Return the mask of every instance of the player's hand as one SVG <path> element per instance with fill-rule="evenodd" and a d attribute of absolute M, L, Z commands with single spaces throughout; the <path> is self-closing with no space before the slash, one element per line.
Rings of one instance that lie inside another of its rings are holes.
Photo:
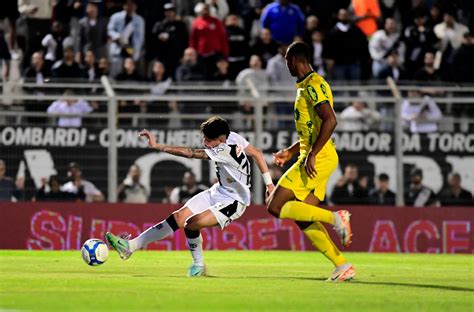
<path fill-rule="evenodd" d="M 284 149 L 285 150 L 280 150 L 277 152 L 273 154 L 273 163 L 278 166 L 281 167 L 288 161 L 290 160 L 292 156 L 288 150 Z"/>
<path fill-rule="evenodd" d="M 314 155 L 311 151 L 306 158 L 304 166 L 306 173 L 308 176 L 308 177 L 312 179 L 315 178 L 317 173 L 315 169 L 315 163 L 316 155 Z"/>
<path fill-rule="evenodd" d="M 140 137 L 146 137 L 148 141 L 148 144 L 150 148 L 155 148 L 157 144 L 156 143 L 156 138 L 154 134 L 149 131 L 145 129 L 143 129 L 139 134 Z"/>
<path fill-rule="evenodd" d="M 273 195 L 273 190 L 274 192 L 275 186 L 272 184 L 266 186 L 265 200 L 265 204 L 268 204 L 270 200 Z"/>

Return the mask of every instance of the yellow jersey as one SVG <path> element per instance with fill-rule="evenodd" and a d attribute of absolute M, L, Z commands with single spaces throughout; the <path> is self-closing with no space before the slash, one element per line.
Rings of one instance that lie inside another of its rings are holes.
<path fill-rule="evenodd" d="M 296 130 L 298 134 L 300 143 L 300 159 L 306 156 L 319 134 L 322 122 L 322 121 L 316 112 L 316 108 L 323 103 L 329 103 L 333 108 L 333 97 L 331 89 L 329 85 L 322 76 L 314 72 L 312 72 L 296 84 L 297 92 L 294 107 L 294 117 Z M 334 147 L 332 140 L 328 140 L 327 146 L 329 144 Z M 324 153 L 324 148 L 320 151 Z"/>

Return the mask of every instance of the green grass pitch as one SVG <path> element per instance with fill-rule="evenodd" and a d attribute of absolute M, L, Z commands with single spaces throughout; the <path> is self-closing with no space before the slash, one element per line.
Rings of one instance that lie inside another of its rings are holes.
<path fill-rule="evenodd" d="M 210 276 L 190 279 L 185 276 L 190 260 L 189 252 L 171 252 L 145 251 L 136 253 L 127 261 L 122 261 L 115 252 L 111 252 L 108 261 L 100 267 L 90 267 L 83 263 L 79 251 L 56 252 L 52 251 L 5 251 L 0 251 L 0 311 L 208 311 L 404 311 L 474 311 L 474 257 L 470 255 L 375 254 L 350 253 L 346 255 L 357 269 L 358 274 L 355 280 L 347 283 L 336 283 L 324 282 L 332 270 L 330 263 L 318 252 L 262 251 L 205 251 L 205 258 Z"/>

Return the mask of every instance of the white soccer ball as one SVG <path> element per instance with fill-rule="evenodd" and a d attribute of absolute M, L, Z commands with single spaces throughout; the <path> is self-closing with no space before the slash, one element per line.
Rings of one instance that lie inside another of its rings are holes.
<path fill-rule="evenodd" d="M 82 257 L 85 263 L 92 266 L 97 266 L 103 264 L 108 258 L 108 248 L 106 244 L 100 239 L 93 238 L 86 241 L 83 245 L 81 251 Z"/>

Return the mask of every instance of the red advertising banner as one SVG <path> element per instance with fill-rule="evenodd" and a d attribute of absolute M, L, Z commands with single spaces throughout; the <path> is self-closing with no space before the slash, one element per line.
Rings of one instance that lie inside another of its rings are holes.
<path fill-rule="evenodd" d="M 137 205 L 125 204 L 103 204 L 27 202 L 23 203 L 0 203 L 0 224 L 2 231 L 0 242 L 0 249 L 63 250 L 78 250 L 87 238 L 103 238 L 107 230 L 116 234 L 129 233 L 133 237 L 167 217 L 178 206 L 158 204 Z M 369 252 L 474 253 L 474 241 L 471 227 L 474 222 L 473 207 L 413 208 L 380 207 L 374 206 L 345 207 L 352 213 L 353 245 L 347 250 Z M 223 232 L 219 228 L 203 229 L 204 248 L 217 250 L 240 249 L 262 250 L 267 249 L 292 250 L 314 250 L 296 225 L 290 220 L 279 220 L 269 215 L 263 206 L 254 205 L 249 207 L 243 217 L 233 222 Z M 147 249 L 166 250 L 187 250 L 183 231 L 179 231 L 166 239 L 148 245 Z M 333 229 L 328 229 L 333 238 L 338 241 Z"/>

